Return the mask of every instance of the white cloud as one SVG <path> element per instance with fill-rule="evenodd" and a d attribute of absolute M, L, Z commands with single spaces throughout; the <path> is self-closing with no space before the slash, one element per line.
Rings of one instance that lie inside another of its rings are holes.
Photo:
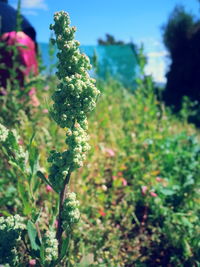
<path fill-rule="evenodd" d="M 169 57 L 167 58 L 169 54 L 161 40 L 155 38 L 153 37 L 147 36 L 138 40 L 138 43 L 143 43 L 144 45 L 144 53 L 146 57 L 147 55 L 147 64 L 145 68 L 145 73 L 148 75 L 152 75 L 154 80 L 157 82 L 165 83 L 166 79 L 165 75 L 169 64 Z"/>
<path fill-rule="evenodd" d="M 31 9 L 40 9 L 47 10 L 47 3 L 46 5 L 45 0 L 22 0 L 22 8 Z"/>
<path fill-rule="evenodd" d="M 167 62 L 165 59 L 166 54 L 167 56 L 167 51 L 160 51 L 155 52 L 152 52 L 147 54 L 147 60 L 148 58 L 147 64 L 145 68 L 145 73 L 148 75 L 152 75 L 155 81 L 158 82 L 165 83 L 166 81 L 165 75 L 167 68 L 168 63 Z"/>
<path fill-rule="evenodd" d="M 164 51 L 160 51 L 152 52 L 147 53 L 147 57 L 153 58 L 157 58 L 162 57 L 169 55 L 168 51 L 162 50 Z"/>

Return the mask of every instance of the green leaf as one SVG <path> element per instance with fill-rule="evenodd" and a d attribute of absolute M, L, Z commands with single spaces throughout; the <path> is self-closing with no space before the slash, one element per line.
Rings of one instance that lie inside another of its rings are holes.
<path fill-rule="evenodd" d="M 91 252 L 90 254 L 86 255 L 83 256 L 78 266 L 81 267 L 85 267 L 89 266 L 94 263 L 94 256 Z"/>
<path fill-rule="evenodd" d="M 24 214 L 27 215 L 31 213 L 32 209 L 31 204 L 29 202 L 29 198 L 28 193 L 25 189 L 24 184 L 20 183 L 19 181 L 18 183 L 18 191 L 23 203 L 24 209 Z"/>
<path fill-rule="evenodd" d="M 184 217 L 182 217 L 181 220 L 183 226 L 186 226 L 192 229 L 193 228 L 193 224 L 190 222 L 188 218 Z"/>
<path fill-rule="evenodd" d="M 171 189 L 167 188 L 162 188 L 160 189 L 160 193 L 161 193 L 166 196 L 170 196 L 176 193 L 175 192 L 175 191 Z"/>
<path fill-rule="evenodd" d="M 38 176 L 46 183 L 52 187 L 51 183 L 49 182 L 41 171 L 37 171 L 37 176 Z"/>
<path fill-rule="evenodd" d="M 66 254 L 67 252 L 68 246 L 69 248 L 70 235 L 68 235 L 63 241 L 62 245 L 61 252 L 59 260 L 62 260 Z"/>
<path fill-rule="evenodd" d="M 30 149 L 31 146 L 36 133 L 35 131 L 34 131 L 30 139 L 29 145 L 28 145 Z"/>
<path fill-rule="evenodd" d="M 189 174 L 188 176 L 187 174 L 186 181 L 183 185 L 184 188 L 195 184 L 195 181 L 192 174 Z"/>
<path fill-rule="evenodd" d="M 42 211 L 42 207 L 39 212 L 34 212 L 33 210 L 32 214 L 32 218 L 33 222 L 35 222 L 36 223 L 40 218 Z"/>
<path fill-rule="evenodd" d="M 40 248 L 40 247 L 36 242 L 37 235 L 37 231 L 35 226 L 32 222 L 32 221 L 29 220 L 27 224 L 28 235 L 30 240 L 32 249 L 35 250 L 39 250 Z"/>
<path fill-rule="evenodd" d="M 43 265 L 45 261 L 45 249 L 43 243 L 40 248 L 40 256 L 42 263 Z"/>
<path fill-rule="evenodd" d="M 10 214 L 10 213 L 6 211 L 0 210 L 0 213 L 5 216 L 12 216 L 12 214 Z"/>
<path fill-rule="evenodd" d="M 19 146 L 17 141 L 13 133 L 14 132 L 9 131 L 8 139 L 9 145 L 10 145 L 12 149 L 17 150 L 18 150 Z"/>
<path fill-rule="evenodd" d="M 47 178 L 46 180 L 46 177 L 44 175 L 41 171 L 38 171 L 37 174 L 42 180 L 53 188 L 55 192 L 59 193 L 52 185 L 48 180 Z"/>
<path fill-rule="evenodd" d="M 30 146 L 29 149 L 29 162 L 31 169 L 32 175 L 35 175 L 39 167 L 39 152 L 37 148 L 33 146 Z"/>

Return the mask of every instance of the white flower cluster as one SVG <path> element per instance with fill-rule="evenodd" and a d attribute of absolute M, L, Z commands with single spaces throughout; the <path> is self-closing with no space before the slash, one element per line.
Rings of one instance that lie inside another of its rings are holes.
<path fill-rule="evenodd" d="M 10 216 L 6 218 L 0 216 L 0 255 L 3 255 L 3 258 L 0 258 L 0 263 L 6 264 L 10 264 L 10 266 L 19 266 L 20 256 L 18 249 L 20 246 L 21 239 L 22 233 L 26 228 L 26 226 L 22 217 L 18 215 L 14 215 L 16 216 Z"/>
<path fill-rule="evenodd" d="M 12 151 L 12 154 L 10 155 L 14 155 L 14 161 L 17 161 L 18 165 L 19 163 L 21 167 L 25 167 L 26 154 L 22 146 L 19 145 L 19 141 L 20 137 L 15 129 L 9 131 L 9 135 L 7 140 L 7 144 L 10 151 Z"/>
<path fill-rule="evenodd" d="M 19 145 L 19 141 L 20 137 L 15 129 L 11 130 L 9 130 L 4 126 L 1 123 L 0 125 L 0 142 L 5 142 L 4 145 L 7 150 L 8 154 L 9 155 L 11 156 L 10 160 L 14 160 L 16 164 L 16 160 L 18 165 L 19 164 L 21 167 L 25 167 L 25 160 L 27 156 L 22 147 L 22 146 Z"/>
<path fill-rule="evenodd" d="M 8 136 L 9 132 L 9 131 L 4 125 L 0 124 L 0 142 L 5 142 Z"/>
<path fill-rule="evenodd" d="M 55 190 L 59 191 L 59 189 L 63 187 L 62 186 L 63 181 L 68 173 L 69 169 L 71 169 L 71 171 L 75 169 L 83 166 L 83 161 L 84 161 L 86 157 L 86 153 L 90 148 L 89 144 L 88 143 L 89 137 L 86 132 L 77 122 L 74 127 L 73 131 L 68 129 L 66 136 L 67 136 L 66 143 L 68 146 L 68 150 L 62 153 L 57 152 L 55 151 L 51 151 L 51 153 L 48 159 L 48 161 L 52 163 L 51 167 L 50 168 L 50 173 L 49 178 Z"/>
<path fill-rule="evenodd" d="M 71 228 L 73 225 L 74 224 L 78 222 L 80 218 L 80 213 L 78 208 L 79 206 L 79 202 L 76 198 L 76 194 L 73 192 L 69 192 L 66 196 L 65 202 L 64 203 L 62 215 L 63 223 L 63 228 L 67 230 Z"/>
<path fill-rule="evenodd" d="M 22 230 L 26 229 L 26 225 L 24 223 L 24 218 L 17 214 L 18 215 L 10 216 L 6 217 L 8 218 L 2 217 L 0 217 L 0 230 L 8 230 L 6 231 L 13 230 Z"/>
<path fill-rule="evenodd" d="M 86 154 L 85 154 L 90 148 L 89 144 L 88 143 L 89 137 L 86 131 L 77 123 L 76 123 L 73 130 L 72 131 L 68 130 L 67 135 L 66 144 L 68 145 L 68 149 L 70 152 L 72 161 L 71 164 L 72 169 L 78 168 L 83 166 L 83 161 L 85 160 L 86 156 Z"/>
<path fill-rule="evenodd" d="M 55 13 L 54 18 L 54 23 L 49 28 L 55 32 L 56 38 L 53 42 L 56 43 L 59 50 L 57 56 L 59 60 L 57 75 L 60 81 L 60 83 L 52 97 L 54 102 L 51 114 L 53 118 L 60 127 L 68 129 L 66 143 L 68 146 L 68 150 L 62 153 L 59 153 L 55 151 L 52 152 L 48 160 L 52 163 L 50 170 L 49 179 L 53 186 L 58 191 L 60 191 L 67 174 L 77 168 L 81 167 L 85 158 L 85 153 L 89 150 L 87 130 L 87 116 L 88 112 L 92 111 L 96 105 L 97 98 L 100 92 L 95 86 L 95 80 L 90 77 L 87 71 L 91 68 L 88 57 L 80 52 L 79 48 L 79 42 L 74 39 L 75 27 L 70 27 L 70 21 L 69 16 L 65 11 Z"/>
<path fill-rule="evenodd" d="M 45 261 L 49 263 L 54 260 L 57 259 L 58 255 L 58 242 L 56 238 L 55 237 L 55 232 L 51 231 L 47 231 L 45 235 Z"/>

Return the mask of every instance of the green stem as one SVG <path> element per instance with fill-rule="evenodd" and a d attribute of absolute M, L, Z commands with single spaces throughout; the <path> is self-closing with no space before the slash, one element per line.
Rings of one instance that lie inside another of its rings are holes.
<path fill-rule="evenodd" d="M 69 172 L 64 181 L 63 188 L 61 192 L 60 191 L 59 203 L 59 207 L 58 222 L 58 226 L 57 230 L 56 237 L 58 241 L 58 257 L 59 259 L 60 255 L 62 247 L 62 236 L 63 232 L 62 223 L 62 214 L 63 206 L 66 196 L 68 188 L 68 184 L 70 179 L 71 173 L 70 169 Z"/>

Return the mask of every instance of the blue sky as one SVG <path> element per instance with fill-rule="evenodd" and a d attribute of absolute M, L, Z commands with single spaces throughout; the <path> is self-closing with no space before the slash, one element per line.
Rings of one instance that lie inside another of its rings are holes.
<path fill-rule="evenodd" d="M 198 16 L 200 15 L 200 5 L 197 0 L 113 0 L 22 0 L 22 12 L 29 20 L 35 28 L 37 32 L 37 40 L 40 42 L 48 42 L 50 34 L 49 25 L 53 20 L 53 15 L 55 11 L 66 10 L 70 15 L 72 24 L 77 27 L 76 39 L 80 41 L 82 45 L 95 45 L 99 37 L 103 38 L 107 32 L 113 35 L 118 39 L 128 42 L 131 40 L 137 44 L 144 43 L 145 49 L 149 59 L 150 70 L 147 65 L 147 72 L 152 72 L 153 65 L 154 65 L 157 78 L 163 79 L 163 72 L 166 68 L 166 64 L 164 61 L 167 54 L 162 43 L 162 38 L 161 27 L 167 20 L 170 13 L 177 4 L 181 4 L 185 6 L 187 10 Z M 9 4 L 16 5 L 17 0 L 9 0 Z"/>

